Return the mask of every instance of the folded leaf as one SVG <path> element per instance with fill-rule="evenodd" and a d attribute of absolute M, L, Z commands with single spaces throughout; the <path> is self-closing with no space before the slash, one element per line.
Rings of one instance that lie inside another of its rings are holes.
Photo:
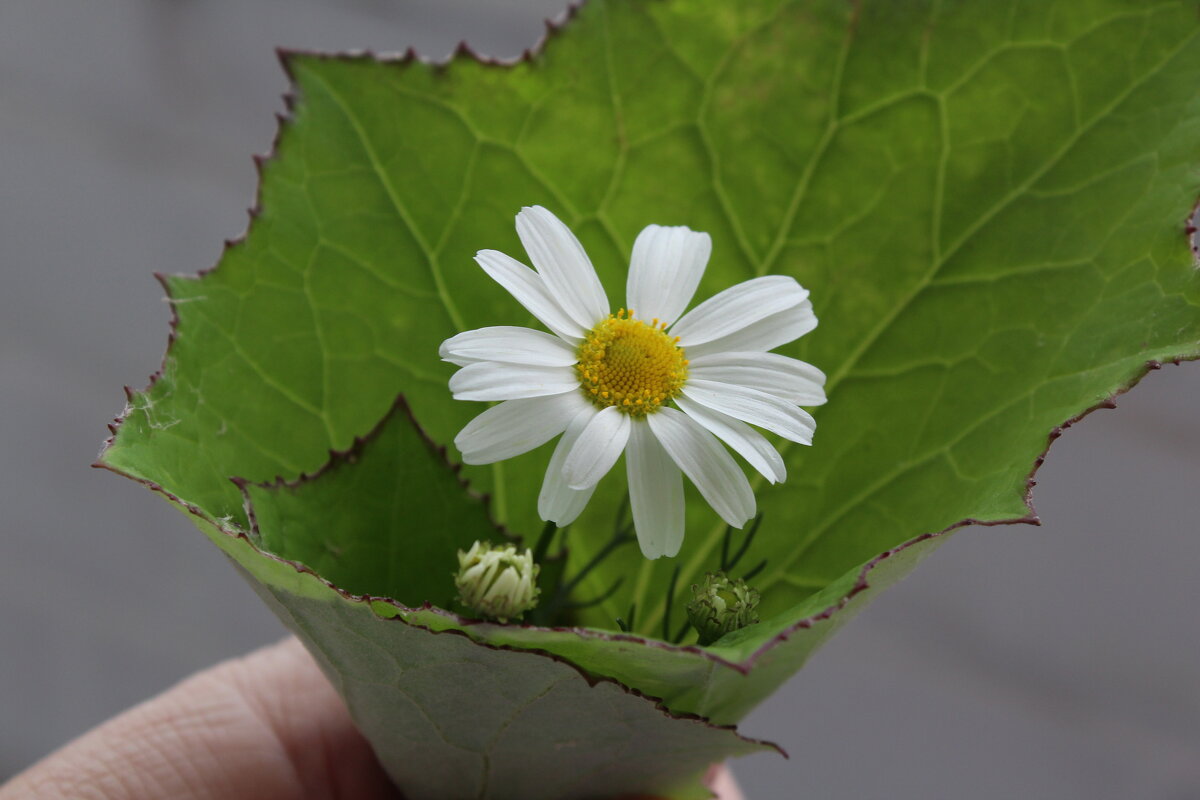
<path fill-rule="evenodd" d="M 421 576 L 396 581 L 389 552 L 404 527 L 385 518 L 292 539 L 292 514 L 280 498 L 259 543 L 354 583 L 356 593 L 384 593 L 364 631 L 436 629 L 385 646 L 444 640 L 509 659 L 533 657 L 493 646 L 540 650 L 714 720 L 733 722 L 789 674 L 877 587 L 896 579 L 962 523 L 1036 521 L 1026 496 L 1032 471 L 1060 426 L 1129 387 L 1159 362 L 1200 356 L 1200 277 L 1184 229 L 1200 190 L 1200 5 L 1193 0 L 1008 3 L 592 0 L 536 54 L 508 66 L 480 60 L 464 49 L 444 66 L 407 58 L 285 56 L 296 94 L 262 178 L 260 203 L 245 239 L 229 248 L 215 271 L 165 280 L 178 318 L 161 373 L 146 391 L 133 393 L 101 465 L 157 487 L 195 515 L 216 542 L 245 549 L 250 523 L 231 475 L 256 483 L 312 473 L 378 423 L 401 393 L 431 441 L 445 445 L 484 405 L 451 401 L 438 344 L 465 329 L 535 323 L 471 258 L 481 248 L 521 255 L 511 216 L 523 205 L 544 204 L 576 230 L 611 298 L 621 297 L 632 241 L 645 224 L 684 225 L 711 233 L 714 249 L 696 301 L 738 281 L 765 274 L 790 274 L 808 289 L 821 326 L 786 351 L 829 375 L 813 447 L 786 447 L 787 482 L 757 488 L 762 525 L 739 570 L 766 563 L 753 582 L 763 596 L 763 621 L 702 650 L 658 641 L 679 627 L 688 586 L 719 563 L 725 526 L 694 496 L 679 559 L 646 562 L 632 546 L 619 551 L 581 585 L 578 599 L 597 598 L 623 577 L 619 591 L 579 616 L 589 629 L 553 630 L 473 624 L 420 602 L 446 603 L 434 580 L 458 537 L 492 525 L 469 496 L 407 569 Z M 536 533 L 536 498 L 549 446 L 500 465 L 462 470 L 508 530 Z M 567 536 L 575 565 L 603 548 L 623 489 L 608 479 Z M 436 528 L 424 482 L 387 481 L 367 480 L 396 491 L 354 507 Z M 396 470 L 430 456 L 429 444 L 414 433 L 396 432 Z M 354 491 L 361 462 L 330 472 L 327 498 Z M 455 497 L 457 479 L 433 476 L 430 485 Z M 614 631 L 634 609 L 636 636 Z M 349 656 L 331 668 L 336 676 L 359 668 Z M 268 555 L 244 549 L 243 566 Z"/>
<path fill-rule="evenodd" d="M 477 797 L 565 798 L 612 797 L 645 792 L 685 800 L 710 796 L 700 781 L 709 763 L 770 749 L 774 746 L 742 738 L 729 728 L 716 727 L 698 718 L 672 714 L 659 704 L 608 679 L 594 677 L 553 656 L 478 645 L 456 631 L 438 632 L 374 613 L 367 600 L 346 596 L 304 569 L 256 551 L 246 539 L 214 532 L 210 534 L 248 577 L 262 599 L 305 644 L 341 695 L 387 772 L 410 800 Z"/>

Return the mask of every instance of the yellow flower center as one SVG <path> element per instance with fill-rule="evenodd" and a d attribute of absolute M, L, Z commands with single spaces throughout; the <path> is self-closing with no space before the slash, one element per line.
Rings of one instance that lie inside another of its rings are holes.
<path fill-rule="evenodd" d="M 650 324 L 634 318 L 633 312 L 622 309 L 615 315 L 610 315 L 593 328 L 579 347 L 576 368 L 584 395 L 599 407 L 615 406 L 631 416 L 642 416 L 656 411 L 666 402 L 679 394 L 687 378 L 687 361 L 676 337 L 670 337 L 665 332 L 666 324 L 654 319 Z"/>

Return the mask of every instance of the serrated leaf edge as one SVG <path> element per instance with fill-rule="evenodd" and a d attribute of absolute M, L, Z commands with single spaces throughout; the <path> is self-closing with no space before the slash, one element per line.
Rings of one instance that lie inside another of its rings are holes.
<path fill-rule="evenodd" d="M 103 442 L 93 467 L 106 469 L 149 485 L 154 483 L 136 478 L 103 463 L 106 453 L 113 447 L 120 427 L 131 411 L 135 395 L 149 393 L 162 377 L 178 336 L 179 315 L 176 302 L 171 294 L 170 279 L 174 278 L 198 281 L 221 267 L 230 251 L 244 244 L 253 231 L 256 220 L 261 216 L 265 165 L 277 159 L 283 135 L 293 121 L 292 115 L 299 97 L 299 83 L 292 68 L 292 61 L 301 58 L 341 61 L 368 61 L 404 66 L 419 64 L 431 67 L 442 73 L 456 61 L 467 60 L 491 67 L 506 69 L 532 61 L 543 52 L 554 37 L 560 34 L 575 18 L 587 0 L 577 0 L 568 4 L 565 10 L 554 18 L 544 20 L 544 33 L 538 41 L 519 56 L 511 59 L 499 59 L 481 55 L 463 39 L 446 59 L 439 60 L 426 58 L 410 47 L 402 53 L 376 53 L 367 49 L 328 53 L 298 48 L 276 47 L 275 54 L 289 82 L 289 89 L 281 95 L 287 113 L 275 112 L 276 129 L 267 152 L 250 156 L 257 175 L 253 205 L 247 209 L 247 224 L 243 232 L 232 238 L 224 240 L 221 252 L 214 264 L 190 274 L 154 271 L 152 275 L 162 286 L 171 311 L 167 346 L 159 366 L 148 378 L 146 387 L 139 391 L 126 384 L 123 388 L 126 398 L 126 407 L 107 425 L 110 435 Z"/>
<path fill-rule="evenodd" d="M 256 539 L 260 532 L 249 489 L 277 490 L 283 488 L 295 490 L 315 481 L 327 474 L 354 464 L 396 416 L 401 415 L 418 435 L 432 456 L 451 474 L 469 499 L 482 505 L 488 521 L 505 540 L 520 544 L 524 539 L 496 520 L 491 512 L 491 494 L 475 492 L 469 480 L 462 476 L 462 464 L 451 460 L 446 446 L 435 442 L 418 422 L 403 393 L 397 395 L 390 408 L 368 433 L 355 437 L 346 449 L 330 449 L 325 463 L 315 470 L 291 479 L 281 475 L 266 481 L 253 481 L 236 476 L 229 478 L 243 496 L 243 508 L 250 523 L 251 533 Z"/>

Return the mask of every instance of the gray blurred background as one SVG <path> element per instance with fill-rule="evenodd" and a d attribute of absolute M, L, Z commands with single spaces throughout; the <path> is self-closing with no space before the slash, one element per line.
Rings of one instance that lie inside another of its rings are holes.
<path fill-rule="evenodd" d="M 0 0 L 0 562 L 0 781 L 100 721 L 204 666 L 283 636 L 282 628 L 192 524 L 147 490 L 90 468 L 108 419 L 123 406 L 122 383 L 142 387 L 165 348 L 169 311 L 151 271 L 192 272 L 214 264 L 224 239 L 242 232 L 257 180 L 249 156 L 269 147 L 286 82 L 271 49 L 276 45 L 325 49 L 417 50 L 440 59 L 462 38 L 487 55 L 512 57 L 539 39 L 543 18 L 561 13 L 564 0 Z M 1036 501 L 1045 526 L 967 529 L 846 629 L 803 672 L 741 726 L 745 734 L 779 741 L 793 757 L 755 756 L 735 765 L 749 798 L 995 798 L 1200 798 L 1200 544 L 1193 510 L 1198 492 L 1200 366 L 1186 365 L 1156 372 L 1112 410 L 1090 416 L 1057 443 L 1039 477 Z"/>

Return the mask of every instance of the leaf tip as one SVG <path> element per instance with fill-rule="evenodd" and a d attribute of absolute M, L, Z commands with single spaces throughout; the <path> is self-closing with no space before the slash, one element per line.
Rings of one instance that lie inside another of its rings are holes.
<path fill-rule="evenodd" d="M 295 59 L 304 53 L 297 49 L 279 46 L 275 48 L 275 56 L 285 74 L 291 82 L 295 83 L 295 77 L 292 66 Z"/>

